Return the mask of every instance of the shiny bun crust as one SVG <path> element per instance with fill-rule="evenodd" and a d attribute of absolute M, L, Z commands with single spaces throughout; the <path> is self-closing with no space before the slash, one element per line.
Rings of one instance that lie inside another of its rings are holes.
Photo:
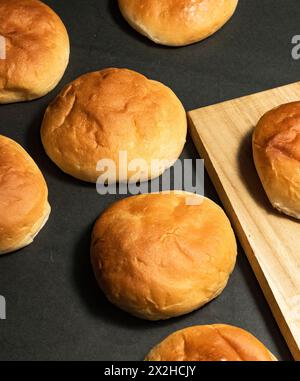
<path fill-rule="evenodd" d="M 91 253 L 92 264 L 96 278 L 101 288 L 111 302 L 122 309 L 140 318 L 151 320 L 166 319 L 188 313 L 199 308 L 217 296 L 222 292 L 235 265 L 237 249 L 235 237 L 229 221 L 221 208 L 208 199 L 185 192 L 176 193 L 172 192 L 134 196 L 117 202 L 102 214 L 96 223 L 92 234 Z"/>
<path fill-rule="evenodd" d="M 168 337 L 152 350 L 145 359 L 147 361 L 278 361 L 262 343 L 251 334 L 244 330 L 233 326 L 218 324 L 219 325 L 196 326 L 181 330 L 174 333 Z"/>
<path fill-rule="evenodd" d="M 169 88 L 158 82 L 150 80 L 144 76 L 131 70 L 112 68 L 84 75 L 65 87 L 59 95 L 47 109 L 42 126 L 41 132 L 42 142 L 49 157 L 65 172 L 79 179 L 90 182 L 96 182 L 100 174 L 97 169 L 98 160 L 112 160 L 118 170 L 114 180 L 122 182 L 128 180 L 137 172 L 126 168 L 120 176 L 119 152 L 127 151 L 128 162 L 137 159 L 143 159 L 144 163 L 137 173 L 137 178 L 142 181 L 157 177 L 167 168 L 171 166 L 181 154 L 186 140 L 187 128 L 187 122 L 185 110 L 177 97 Z M 164 165 L 158 166 L 151 171 L 151 163 L 153 159 L 167 161 Z"/>
<path fill-rule="evenodd" d="M 207 38 L 221 28 L 232 16 L 238 4 L 238 0 L 139 0 L 119 0 L 119 6 L 122 14 L 129 24 L 136 30 L 156 43 L 171 46 L 182 46 L 194 43 Z"/>
<path fill-rule="evenodd" d="M 43 3 L 37 0 L 0 0 L 0 36 L 5 38 L 6 54 L 6 59 L 0 59 L 0 103 L 8 103 L 31 100 L 43 96 L 52 90 L 58 83 L 62 77 L 68 64 L 69 56 L 69 41 L 67 32 L 61 20 L 56 13 Z"/>
<path fill-rule="evenodd" d="M 256 168 L 264 188 L 273 207 L 286 214 L 296 218 L 300 220 L 300 102 L 295 102 L 282 105 L 266 113 L 259 122 L 253 134 L 253 152 Z"/>
<path fill-rule="evenodd" d="M 18 250 L 30 244 L 47 221 L 50 213 L 50 207 L 48 203 L 48 190 L 44 179 L 36 164 L 22 147 L 12 140 L 4 136 L 0 135 L 0 233 L 0 254 L 4 254 Z"/>

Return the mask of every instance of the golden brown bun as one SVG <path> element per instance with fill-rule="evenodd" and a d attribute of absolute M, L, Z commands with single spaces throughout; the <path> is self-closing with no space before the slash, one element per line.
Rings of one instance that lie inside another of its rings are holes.
<path fill-rule="evenodd" d="M 222 292 L 235 265 L 237 248 L 234 234 L 229 221 L 221 208 L 209 199 L 185 192 L 176 193 L 172 192 L 134 196 L 116 203 L 103 213 L 96 223 L 92 235 L 91 254 L 92 264 L 98 283 L 110 301 L 122 309 L 138 317 L 150 320 L 166 319 L 188 313 L 199 308 L 217 296 Z M 187 205 L 186 200 L 197 202 L 197 205 Z"/>
<path fill-rule="evenodd" d="M 45 224 L 48 219 L 50 212 L 50 207 L 48 203 L 48 189 L 42 174 L 36 164 L 24 149 L 14 141 L 4 136 L 0 135 L 0 233 L 0 254 L 4 254 L 18 250 L 30 244 Z"/>
<path fill-rule="evenodd" d="M 0 60 L 0 103 L 9 103 L 30 100 L 41 97 L 51 91 L 58 83 L 62 77 L 68 64 L 69 56 L 69 41 L 67 32 L 60 18 L 45 4 L 37 0 L 0 0 L 0 36 L 5 37 L 6 53 L 6 59 Z"/>
<path fill-rule="evenodd" d="M 286 214 L 294 217 L 300 219 L 300 102 L 292 102 L 294 103 L 285 104 L 270 111 L 263 116 L 256 127 L 253 137 L 253 152 L 256 168 L 264 188 L 273 207 Z"/>
<path fill-rule="evenodd" d="M 238 4 L 238 0 L 138 0 L 119 0 L 119 7 L 124 17 L 133 28 L 156 43 L 171 46 L 182 46 L 194 43 L 202 40 L 210 36 L 222 27 L 232 16 Z"/>
<path fill-rule="evenodd" d="M 119 177 L 119 151 L 127 151 L 129 161 L 141 158 L 145 160 L 145 165 L 139 173 L 138 178 L 142 181 L 159 176 L 164 170 L 172 165 L 182 152 L 186 140 L 187 128 L 186 113 L 181 103 L 173 92 L 169 88 L 158 82 L 149 80 L 144 76 L 131 70 L 112 68 L 84 75 L 65 87 L 60 94 L 47 109 L 42 126 L 41 133 L 42 142 L 49 157 L 65 172 L 79 179 L 90 182 L 96 182 L 100 174 L 96 169 L 98 161 L 108 159 L 113 160 L 117 167 L 118 172 L 115 181 L 126 182 L 136 171 L 126 171 Z M 168 164 L 149 173 L 152 159 L 167 160 Z"/>
<path fill-rule="evenodd" d="M 244 330 L 233 326 L 219 324 L 217 325 L 195 326 L 175 332 L 164 340 L 149 353 L 145 360 L 148 361 L 278 361 L 262 343 L 251 334 Z"/>

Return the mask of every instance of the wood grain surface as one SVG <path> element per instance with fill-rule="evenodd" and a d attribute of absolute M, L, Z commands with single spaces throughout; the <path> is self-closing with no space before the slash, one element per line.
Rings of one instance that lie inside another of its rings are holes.
<path fill-rule="evenodd" d="M 207 170 L 215 186 L 235 229 L 237 235 L 241 243 L 280 328 L 295 359 L 300 361 L 300 226 L 299 222 L 274 210 L 268 200 L 257 175 L 253 161 L 251 141 L 253 130 L 259 119 L 265 112 L 281 104 L 300 99 L 300 81 L 293 84 L 199 109 L 189 112 L 190 130 L 192 137 L 200 155 L 204 158 Z"/>

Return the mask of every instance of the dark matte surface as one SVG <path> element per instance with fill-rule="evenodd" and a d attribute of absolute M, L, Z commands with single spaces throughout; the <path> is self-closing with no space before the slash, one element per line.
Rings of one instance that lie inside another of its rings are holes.
<path fill-rule="evenodd" d="M 133 318 L 110 305 L 98 290 L 89 263 L 89 244 L 91 227 L 99 213 L 117 198 L 113 196 L 103 197 L 98 196 L 94 186 L 85 184 L 63 174 L 46 158 L 39 137 L 39 129 L 44 110 L 63 85 L 85 72 L 111 66 L 132 68 L 169 85 L 179 96 L 187 109 L 191 109 L 244 95 L 299 80 L 300 62 L 291 59 L 291 37 L 300 33 L 300 9 L 298 0 L 241 0 L 236 16 L 216 35 L 201 43 L 177 49 L 156 46 L 130 29 L 120 16 L 115 0 L 69 0 L 61 1 L 49 0 L 45 1 L 56 10 L 64 21 L 69 31 L 72 47 L 70 64 L 61 84 L 50 94 L 42 99 L 28 103 L 0 106 L 0 133 L 9 136 L 23 145 L 38 163 L 48 181 L 51 203 L 53 208 L 50 220 L 33 245 L 17 253 L 0 257 L 0 293 L 7 299 L 7 321 L 0 321 L 0 360 L 141 360 L 151 347 L 172 331 L 191 325 L 222 322 L 240 326 L 250 331 L 263 341 L 280 359 L 291 359 L 290 355 L 245 257 L 244 253 L 240 250 L 237 266 L 227 288 L 221 296 L 204 308 L 192 314 L 165 322 L 151 323 Z M 182 157 L 197 158 L 197 154 L 190 140 Z M 206 182 L 206 195 L 218 201 L 215 191 L 207 177 Z"/>

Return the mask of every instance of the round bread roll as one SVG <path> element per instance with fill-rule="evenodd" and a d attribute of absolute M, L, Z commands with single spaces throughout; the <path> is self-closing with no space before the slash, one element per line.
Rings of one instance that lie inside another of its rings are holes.
<path fill-rule="evenodd" d="M 85 74 L 64 88 L 46 111 L 41 130 L 41 136 L 43 144 L 48 155 L 63 171 L 79 179 L 89 182 L 96 182 L 100 174 L 97 164 L 100 160 L 109 160 L 116 166 L 108 173 L 108 177 L 116 182 L 128 182 L 133 175 L 135 180 L 143 181 L 157 177 L 167 168 L 173 165 L 182 152 L 186 140 L 187 130 L 187 122 L 185 110 L 176 96 L 169 88 L 158 82 L 150 80 L 140 74 L 130 70 L 110 68 L 101 71 Z M 131 170 L 130 164 L 124 168 L 125 160 L 120 160 L 121 152 L 126 153 L 128 163 L 138 160 L 142 160 L 135 169 Z M 152 160 L 162 161 L 162 165 L 152 166 Z"/>
<path fill-rule="evenodd" d="M 156 43 L 169 46 L 182 46 L 194 43 L 202 40 L 213 34 L 223 26 L 231 17 L 234 13 L 239 0 L 138 0 L 119 0 L 119 6 L 122 14 L 129 24 L 136 30 Z"/>
<path fill-rule="evenodd" d="M 96 278 L 101 288 L 111 302 L 122 309 L 138 317 L 149 320 L 167 319 L 194 311 L 218 296 L 224 289 L 235 264 L 237 251 L 236 240 L 229 221 L 222 209 L 209 199 L 185 192 L 164 193 L 141 195 L 125 199 L 116 203 L 103 213 L 96 223 L 92 234 L 91 253 L 92 264 Z"/>
<path fill-rule="evenodd" d="M 168 337 L 152 350 L 145 359 L 147 361 L 277 361 L 273 354 L 257 339 L 253 335 L 242 329 L 233 326 L 219 324 L 215 325 L 196 326 L 181 330 L 174 333 Z"/>
<path fill-rule="evenodd" d="M 50 212 L 50 207 L 48 201 L 48 191 L 46 183 L 41 172 L 33 160 L 23 148 L 14 141 L 4 136 L 0 135 L 0 233 L 0 254 L 4 254 L 12 252 L 22 248 L 30 244 L 48 220 Z"/>
<path fill-rule="evenodd" d="M 290 216 L 300 219 L 300 102 L 295 102 L 282 105 L 266 113 L 259 122 L 253 134 L 253 152 L 255 165 L 263 186 L 270 201 L 274 208 Z"/>
<path fill-rule="evenodd" d="M 63 23 L 56 13 L 43 3 L 37 0 L 0 0 L 0 87 L 0 103 L 8 103 L 31 100 L 43 96 L 52 90 L 58 83 L 61 79 L 67 66 L 69 58 L 69 40 L 68 35 Z"/>

